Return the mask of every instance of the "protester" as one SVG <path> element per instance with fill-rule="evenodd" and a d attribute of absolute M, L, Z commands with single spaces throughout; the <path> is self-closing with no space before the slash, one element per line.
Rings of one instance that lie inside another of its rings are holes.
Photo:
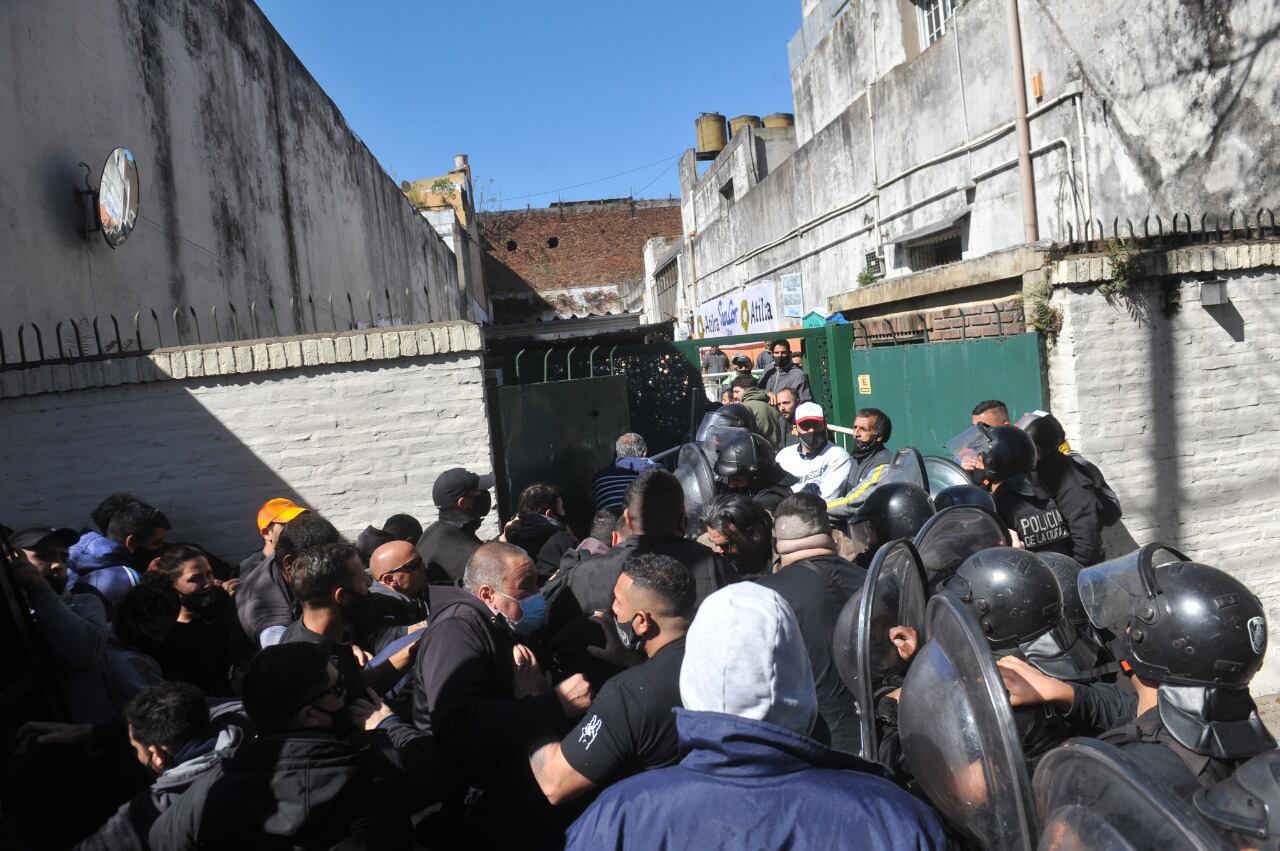
<path fill-rule="evenodd" d="M 372 582 L 368 616 L 363 623 L 357 624 L 358 636 L 366 641 L 370 652 L 379 653 L 391 642 L 402 637 L 412 628 L 424 623 L 430 613 L 431 595 L 425 562 L 411 542 L 400 540 L 385 543 L 372 553 L 369 563 L 369 571 Z"/>
<path fill-rule="evenodd" d="M 621 524 L 622 511 L 619 507 L 598 510 L 593 517 L 588 536 L 575 547 L 562 555 L 559 570 L 570 570 L 586 559 L 603 554 L 622 540 L 622 531 L 618 528 Z"/>
<path fill-rule="evenodd" d="M 773 555 L 770 535 L 774 521 L 760 503 L 743 494 L 727 493 L 713 498 L 704 508 L 702 518 L 706 531 L 700 541 L 729 561 L 743 578 L 752 578 L 767 572 Z"/>
<path fill-rule="evenodd" d="M 835 665 L 833 647 L 837 619 L 846 602 L 862 589 L 866 573 L 864 569 L 838 556 L 824 502 L 814 494 L 800 493 L 783 500 L 775 513 L 773 533 L 779 556 L 778 570 L 757 580 L 759 584 L 776 592 L 788 603 L 796 616 L 815 682 L 819 713 L 830 745 L 846 753 L 858 755 L 861 742 L 856 706 Z"/>
<path fill-rule="evenodd" d="M 437 610 L 418 647 L 412 713 L 417 728 L 433 735 L 441 750 L 457 764 L 457 778 L 443 795 L 443 847 L 475 844 L 474 834 L 464 843 L 466 823 L 486 825 L 486 843 L 496 846 L 505 841 L 535 844 L 555 831 L 555 820 L 532 775 L 526 756 L 527 744 L 563 719 L 580 716 L 591 703 L 590 687 L 582 675 L 571 676 L 553 687 L 526 641 L 545 618 L 545 602 L 539 592 L 533 562 L 522 549 L 495 541 L 478 547 L 465 567 L 463 586 L 469 593 Z M 468 794 L 469 789 L 481 790 L 479 795 Z"/>
<path fill-rule="evenodd" d="M 412 844 L 409 815 L 430 803 L 434 797 L 431 740 L 394 716 L 388 707 L 363 696 L 347 701 L 347 686 L 323 648 L 316 645 L 292 643 L 265 648 L 250 663 L 244 680 L 244 710 L 259 733 L 199 779 L 159 817 L 149 833 L 152 848 L 179 851 L 198 848 L 333 847 L 408 849 Z"/>
<path fill-rule="evenodd" d="M 808 377 L 801 368 L 793 363 L 789 340 L 779 338 L 768 345 L 773 358 L 773 363 L 760 377 L 760 386 L 771 398 L 775 398 L 778 391 L 784 388 L 794 389 L 798 401 L 802 403 L 812 401 L 813 397 Z"/>
<path fill-rule="evenodd" d="M 892 423 L 887 414 L 876 408 L 863 408 L 856 412 L 853 427 L 854 444 L 849 453 L 853 463 L 849 484 L 854 489 L 868 478 L 877 468 L 885 466 L 892 462 L 894 454 L 886 445 L 892 433 Z"/>
<path fill-rule="evenodd" d="M 68 582 L 67 567 L 69 549 L 81 537 L 71 529 L 56 529 L 45 527 L 30 527 L 13 533 L 9 536 L 11 545 L 22 551 L 28 561 L 41 575 L 55 593 L 60 594 L 65 590 Z"/>
<path fill-rule="evenodd" d="M 887 780 L 883 768 L 821 745 L 809 736 L 819 716 L 813 677 L 796 617 L 778 593 L 751 583 L 739 583 L 709 596 L 689 629 L 679 681 L 683 708 L 675 711 L 682 758 L 678 765 L 646 772 L 607 788 L 567 833 L 567 850 L 610 848 L 647 849 L 678 848 L 735 851 L 745 848 L 827 849 L 854 838 L 860 847 L 883 849 L 944 849 L 950 847 L 937 816 L 925 805 Z"/>
<path fill-rule="evenodd" d="M 287 522 L 277 541 L 276 551 L 244 580 L 237 589 L 235 599 L 238 615 L 246 635 L 259 647 L 267 647 L 279 642 L 286 629 L 300 615 L 300 607 L 290 586 L 289 575 L 293 562 L 305 550 L 325 544 L 337 543 L 342 537 L 335 527 L 317 513 L 308 511 L 300 514 Z"/>
<path fill-rule="evenodd" d="M 559 567 L 562 556 L 578 544 L 577 538 L 566 524 L 566 510 L 560 489 L 551 483 L 536 483 L 525 488 L 520 494 L 518 501 L 518 512 L 514 524 L 509 524 L 504 533 L 505 541 L 525 550 L 534 561 L 540 583 L 544 583 Z"/>
<path fill-rule="evenodd" d="M 631 656 L 629 668 L 608 681 L 596 696 L 581 724 L 559 740 L 555 735 L 533 742 L 529 758 L 535 779 L 551 804 L 561 803 L 640 771 L 671 764 L 679 757 L 673 708 L 680 706 L 679 673 L 684 654 L 684 637 L 694 612 L 694 587 L 687 568 L 672 558 L 656 554 L 640 554 L 626 562 L 615 586 L 612 611 L 602 617 L 611 640 L 610 658 Z"/>
<path fill-rule="evenodd" d="M 793 445 L 798 442 L 795 426 L 795 411 L 798 401 L 796 390 L 790 387 L 784 387 L 779 389 L 775 395 L 774 402 L 782 420 L 783 432 L 783 438 L 779 448 Z"/>
<path fill-rule="evenodd" d="M 250 555 L 240 562 L 237 576 L 244 579 L 265 560 L 273 555 L 280 535 L 287 522 L 307 510 L 288 499 L 280 497 L 268 500 L 259 510 L 257 516 L 257 526 L 262 542 L 261 550 Z"/>
<path fill-rule="evenodd" d="M 492 499 L 489 490 L 496 483 L 493 475 L 481 476 L 462 468 L 452 468 L 440 474 L 433 484 L 432 495 L 433 501 L 439 511 L 439 518 L 425 530 L 416 547 L 427 565 L 429 578 L 432 583 L 454 584 L 461 580 L 467 561 L 481 543 L 475 533 L 492 508 Z"/>
<path fill-rule="evenodd" d="M 698 604 L 719 587 L 739 580 L 739 574 L 729 562 L 703 545 L 685 539 L 687 520 L 684 509 L 684 494 L 678 478 L 664 470 L 650 470 L 640 475 L 627 490 L 622 519 L 630 535 L 625 540 L 605 554 L 583 561 L 573 570 L 562 575 L 557 585 L 549 585 L 548 594 L 557 594 L 551 624 L 551 633 L 577 618 L 610 608 L 617 579 L 625 562 L 639 553 L 654 552 L 673 557 L 689 569 L 694 579 Z"/>
<path fill-rule="evenodd" d="M 758 387 L 754 378 L 746 377 L 735 378 L 732 384 L 733 400 L 742 404 L 751 412 L 755 422 L 755 432 L 764 437 L 775 450 L 783 445 L 784 426 L 781 415 L 770 403 L 767 394 Z"/>
<path fill-rule="evenodd" d="M 992 428 L 1011 425 L 1008 409 L 1004 402 L 992 399 L 979 402 L 972 411 L 971 418 L 971 424 L 976 425 L 982 423 Z"/>
<path fill-rule="evenodd" d="M 364 563 L 368 563 L 374 551 L 384 544 L 394 541 L 407 542 L 416 546 L 423 533 L 420 523 L 412 516 L 405 514 L 396 514 L 387 519 L 381 529 L 369 525 L 357 537 L 356 548 Z"/>
<path fill-rule="evenodd" d="M 723 373 L 728 371 L 728 357 L 720 347 L 718 343 L 713 343 L 703 356 L 701 361 L 701 365 L 703 374 L 716 374 Z"/>
<path fill-rule="evenodd" d="M 71 547 L 68 556 L 68 589 L 73 593 L 94 593 L 102 601 L 108 620 L 113 617 L 115 607 L 127 591 L 138 584 L 141 572 L 162 545 L 169 526 L 162 513 L 144 503 L 134 502 L 121 506 L 111 514 L 106 536 L 89 530 Z"/>
<path fill-rule="evenodd" d="M 231 665 L 246 662 L 253 649 L 238 622 L 233 601 L 214 579 L 210 565 L 203 551 L 187 545 L 178 545 L 168 549 L 152 562 L 145 575 L 146 581 L 175 594 L 179 605 L 177 616 L 157 650 L 156 658 L 166 679 L 194 684 L 210 697 L 232 696 Z"/>
<path fill-rule="evenodd" d="M 608 508 L 621 508 L 626 490 L 639 475 L 646 470 L 656 468 L 656 464 L 647 458 L 648 448 L 643 436 L 635 433 L 628 433 L 619 437 L 615 444 L 616 460 L 612 465 L 597 472 L 591 482 L 591 490 L 594 506 L 597 511 Z"/>
<path fill-rule="evenodd" d="M 76 846 L 77 851 L 146 851 L 151 848 L 149 835 L 153 825 L 192 785 L 215 770 L 220 760 L 234 752 L 245 737 L 240 727 L 230 722 L 211 729 L 209 708 L 200 689 L 188 683 L 169 683 L 145 689 L 131 700 L 124 712 L 128 738 L 139 763 L 156 777 L 151 786 L 128 801 L 97 831 Z"/>
<path fill-rule="evenodd" d="M 830 502 L 844 497 L 852 465 L 848 451 L 829 441 L 824 412 L 821 406 L 812 402 L 805 402 L 796 407 L 797 444 L 782 449 L 777 456 L 777 463 L 783 470 L 796 478 L 792 490 L 813 492 Z"/>

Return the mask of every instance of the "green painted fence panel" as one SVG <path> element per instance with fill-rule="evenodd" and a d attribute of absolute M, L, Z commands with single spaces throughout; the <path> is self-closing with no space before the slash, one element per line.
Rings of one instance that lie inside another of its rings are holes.
<path fill-rule="evenodd" d="M 892 447 L 914 446 L 925 454 L 945 454 L 944 442 L 971 424 L 971 410 L 980 401 L 997 398 L 1007 403 L 1012 421 L 1027 411 L 1045 407 L 1045 398 L 1038 333 L 1031 333 L 1008 337 L 954 342 L 891 346 L 854 350 L 852 356 L 855 406 L 884 409 L 893 422 Z M 871 393 L 863 393 L 868 381 Z"/>

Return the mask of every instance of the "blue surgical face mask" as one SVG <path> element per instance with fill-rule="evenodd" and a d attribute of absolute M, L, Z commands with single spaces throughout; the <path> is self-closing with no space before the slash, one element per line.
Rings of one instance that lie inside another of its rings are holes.
<path fill-rule="evenodd" d="M 523 635 L 531 635 L 537 632 L 546 621 L 548 608 L 546 600 L 541 591 L 529 597 L 519 599 L 512 597 L 504 592 L 498 591 L 521 606 L 522 614 L 520 618 L 512 627 Z"/>

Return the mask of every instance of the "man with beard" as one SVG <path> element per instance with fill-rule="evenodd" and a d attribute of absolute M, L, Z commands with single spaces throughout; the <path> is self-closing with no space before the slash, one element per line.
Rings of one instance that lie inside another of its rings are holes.
<path fill-rule="evenodd" d="M 525 550 L 534 561 L 540 584 L 545 582 L 559 569 L 561 557 L 579 544 L 577 538 L 565 524 L 566 512 L 561 491 L 556 485 L 543 482 L 527 486 L 519 495 L 517 522 L 508 526 L 504 534 L 506 541 Z"/>
<path fill-rule="evenodd" d="M 427 565 L 429 581 L 433 583 L 456 584 L 462 580 L 467 561 L 482 543 L 475 533 L 491 510 L 492 502 L 489 490 L 495 483 L 494 475 L 480 476 L 463 468 L 452 468 L 440 474 L 433 485 L 432 494 L 434 503 L 439 510 L 439 518 L 424 531 L 416 547 Z"/>
<path fill-rule="evenodd" d="M 153 507 L 139 502 L 123 505 L 111 515 L 106 535 L 88 530 L 70 549 L 68 557 L 68 590 L 72 593 L 88 593 L 96 595 L 102 603 L 108 619 L 112 618 L 115 607 L 126 593 L 139 582 L 140 574 L 163 546 L 165 535 L 170 526 L 164 515 Z"/>
<path fill-rule="evenodd" d="M 812 402 L 804 402 L 796 408 L 796 417 L 798 444 L 784 448 L 777 455 L 777 465 L 798 480 L 791 486 L 794 492 L 814 492 L 828 502 L 837 500 L 845 495 L 852 465 L 850 456 L 843 448 L 829 441 L 824 412 L 821 406 Z"/>
<path fill-rule="evenodd" d="M 789 341 L 785 339 L 779 339 L 771 342 L 769 348 L 773 358 L 773 364 L 764 371 L 760 378 L 759 384 L 772 399 L 776 400 L 777 392 L 784 388 L 793 388 L 800 403 L 812 401 L 813 397 L 808 378 L 801 368 L 793 363 L 792 354 Z"/>

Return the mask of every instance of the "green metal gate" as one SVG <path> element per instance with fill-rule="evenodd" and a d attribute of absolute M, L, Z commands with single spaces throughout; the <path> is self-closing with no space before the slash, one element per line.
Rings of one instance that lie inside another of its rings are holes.
<path fill-rule="evenodd" d="M 1024 412 L 1045 407 L 1046 396 L 1042 375 L 1039 334 L 1029 333 L 1007 337 L 964 341 L 900 345 L 853 350 L 852 361 L 856 408 L 875 407 L 884 410 L 893 421 L 892 447 L 914 446 L 925 454 L 946 454 L 944 442 L 970 425 L 972 408 L 982 400 L 999 399 L 1006 403 L 1014 422 Z"/>

